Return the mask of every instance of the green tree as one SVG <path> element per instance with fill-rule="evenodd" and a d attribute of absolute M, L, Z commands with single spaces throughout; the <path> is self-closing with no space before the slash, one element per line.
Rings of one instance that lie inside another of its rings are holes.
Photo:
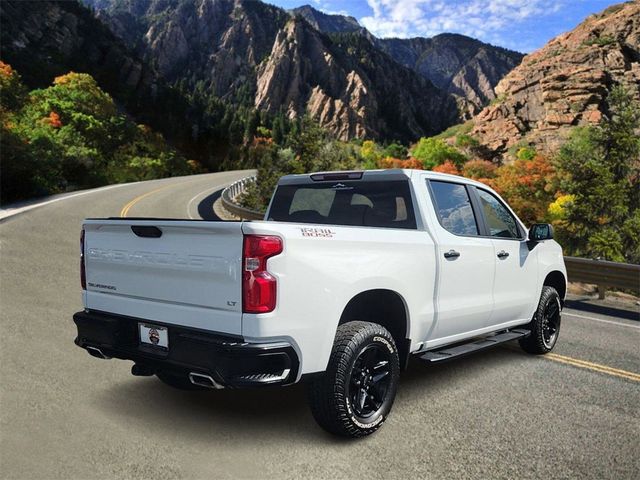
<path fill-rule="evenodd" d="M 283 144 L 287 133 L 285 120 L 283 112 L 278 112 L 275 117 L 273 121 L 272 128 L 272 137 L 275 143 L 280 145 Z"/>
<path fill-rule="evenodd" d="M 260 119 L 258 114 L 256 110 L 252 109 L 249 113 L 247 118 L 245 130 L 244 137 L 247 142 L 252 140 L 256 134 L 259 126 Z"/>
<path fill-rule="evenodd" d="M 454 147 L 439 139 L 433 137 L 427 138 L 424 137 L 420 139 L 411 152 L 412 156 L 423 163 L 425 169 L 433 169 L 435 166 L 443 164 L 448 161 L 460 168 L 468 158 Z"/>
<path fill-rule="evenodd" d="M 567 205 L 561 228 L 561 233 L 566 243 L 575 254 L 593 257 L 602 257 L 610 260 L 640 262 L 638 251 L 638 241 L 640 230 L 640 139 L 636 133 L 640 126 L 640 109 L 630 94 L 621 87 L 614 87 L 607 98 L 610 113 L 598 126 L 576 129 L 568 142 L 562 148 L 557 159 L 557 167 L 561 176 L 561 191 L 574 197 Z"/>
<path fill-rule="evenodd" d="M 107 183 L 155 178 L 189 173 L 197 170 L 197 165 L 191 164 L 166 144 L 162 136 L 151 131 L 148 127 L 138 126 L 119 112 L 112 98 L 100 88 L 93 78 L 86 74 L 70 73 L 56 78 L 52 86 L 22 95 L 18 76 L 4 63 L 0 68 L 0 84 L 2 88 L 0 110 L 2 125 L 2 161 L 0 167 L 2 202 L 37 196 L 83 187 L 97 186 Z"/>
<path fill-rule="evenodd" d="M 365 140 L 362 145 L 360 151 L 360 155 L 364 163 L 363 167 L 366 169 L 375 169 L 379 168 L 378 163 L 384 156 L 384 152 L 382 148 L 372 140 Z"/>
<path fill-rule="evenodd" d="M 397 142 L 393 142 L 384 148 L 382 157 L 391 157 L 401 159 L 406 159 L 407 155 L 408 155 L 408 151 L 407 147 Z"/>

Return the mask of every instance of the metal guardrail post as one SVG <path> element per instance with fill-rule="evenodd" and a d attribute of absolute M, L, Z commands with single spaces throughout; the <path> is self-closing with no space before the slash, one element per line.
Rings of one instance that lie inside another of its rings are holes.
<path fill-rule="evenodd" d="M 221 201 L 224 208 L 232 214 L 242 219 L 253 220 L 262 220 L 264 217 L 264 213 L 241 206 L 237 201 L 238 196 L 244 192 L 248 183 L 256 180 L 255 176 L 244 178 L 235 182 L 224 189 L 221 195 Z"/>

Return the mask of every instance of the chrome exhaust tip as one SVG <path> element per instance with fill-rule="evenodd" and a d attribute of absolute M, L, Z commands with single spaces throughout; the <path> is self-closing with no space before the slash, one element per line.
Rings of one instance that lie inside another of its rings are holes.
<path fill-rule="evenodd" d="M 99 348 L 90 346 L 86 346 L 85 348 L 90 355 L 94 357 L 107 360 L 113 358 L 104 354 Z"/>
<path fill-rule="evenodd" d="M 213 389 L 222 389 L 225 387 L 216 382 L 211 376 L 204 374 L 194 372 L 190 372 L 188 376 L 191 383 L 198 386 Z"/>

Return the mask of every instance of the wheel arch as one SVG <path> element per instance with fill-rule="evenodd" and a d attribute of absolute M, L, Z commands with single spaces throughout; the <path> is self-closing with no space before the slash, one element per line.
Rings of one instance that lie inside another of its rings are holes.
<path fill-rule="evenodd" d="M 548 286 L 553 287 L 557 291 L 561 301 L 562 306 L 564 306 L 565 299 L 567 288 L 567 282 L 564 273 L 558 270 L 553 270 L 547 274 L 543 282 L 543 286 Z"/>
<path fill-rule="evenodd" d="M 378 324 L 387 329 L 392 336 L 398 349 L 401 369 L 406 369 L 409 357 L 410 343 L 409 313 L 405 299 L 397 291 L 386 289 L 371 289 L 359 293 L 351 298 L 343 310 L 338 325 L 341 325 L 350 321 L 359 320 Z"/>

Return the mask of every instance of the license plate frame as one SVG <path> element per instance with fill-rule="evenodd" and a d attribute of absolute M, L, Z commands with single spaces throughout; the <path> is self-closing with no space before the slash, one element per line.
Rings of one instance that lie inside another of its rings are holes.
<path fill-rule="evenodd" d="M 167 327 L 152 324 L 144 322 L 138 322 L 139 329 L 138 327 L 140 345 L 142 346 L 160 349 L 165 351 L 169 351 L 169 332 Z"/>

